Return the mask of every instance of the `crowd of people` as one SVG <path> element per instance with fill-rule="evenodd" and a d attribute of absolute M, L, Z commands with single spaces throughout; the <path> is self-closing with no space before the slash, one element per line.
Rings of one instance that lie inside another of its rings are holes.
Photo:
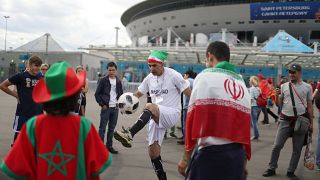
<path fill-rule="evenodd" d="M 263 74 L 251 76 L 249 82 L 251 87 L 247 88 L 242 76 L 237 73 L 235 65 L 230 63 L 230 49 L 226 43 L 217 41 L 209 44 L 206 51 L 206 68 L 199 75 L 189 70 L 182 75 L 173 69 L 164 66 L 170 55 L 165 51 L 152 50 L 147 60 L 151 73 L 145 77 L 133 95 L 139 98 L 147 96 L 148 100 L 137 120 L 130 128 L 117 128 L 119 108 L 117 101 L 124 91 L 123 80 L 117 76 L 117 65 L 114 61 L 107 64 L 107 75 L 99 77 L 98 86 L 94 93 L 95 99 L 100 108 L 100 123 L 97 131 L 91 122 L 86 117 L 86 95 L 89 89 L 85 70 L 82 66 L 78 66 L 74 69 L 65 61 L 57 62 L 50 66 L 43 63 L 39 56 L 31 56 L 27 62 L 27 67 L 25 71 L 14 75 L 3 81 L 0 85 L 1 90 L 17 99 L 17 106 L 13 126 L 14 134 L 12 148 L 0 167 L 2 171 L 12 178 L 43 179 L 76 179 L 80 177 L 87 179 L 99 179 L 99 175 L 112 163 L 112 154 L 120 153 L 113 147 L 113 137 L 125 147 L 132 148 L 135 136 L 147 125 L 148 154 L 155 173 L 159 180 L 166 180 L 167 176 L 161 156 L 161 147 L 168 130 L 181 122 L 181 136 L 177 143 L 185 146 L 177 169 L 180 174 L 191 180 L 207 180 L 211 179 L 236 180 L 246 179 L 248 173 L 247 168 L 247 161 L 251 159 L 251 141 L 258 141 L 260 137 L 258 120 L 261 111 L 263 115 L 262 125 L 269 125 L 269 113 L 278 127 L 268 166 L 262 176 L 266 177 L 275 176 L 281 150 L 288 138 L 292 136 L 292 143 L 293 149 L 286 175 L 291 179 L 298 179 L 295 173 L 306 137 L 313 132 L 313 101 L 320 104 L 320 83 L 313 87 L 302 80 L 302 65 L 293 63 L 288 67 L 289 79 L 283 76 L 276 86 L 270 78 L 265 78 Z M 316 162 L 316 167 L 320 172 L 320 135 L 318 135 Z M 169 136 L 177 138 L 173 128 Z M 274 106 L 278 107 L 277 114 L 272 111 Z M 57 162 L 54 157 L 60 157 L 63 162 Z M 8 88 L 14 84 L 15 88 Z M 320 125 L 320 116 L 318 121 Z"/>

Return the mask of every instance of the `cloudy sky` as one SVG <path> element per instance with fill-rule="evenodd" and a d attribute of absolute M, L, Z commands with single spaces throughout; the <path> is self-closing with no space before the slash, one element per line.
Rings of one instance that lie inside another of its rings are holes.
<path fill-rule="evenodd" d="M 119 34 L 119 45 L 126 45 L 131 43 L 126 31 L 120 20 L 120 18 L 124 11 L 143 0 L 0 0 L 0 49 L 4 49 L 5 29 L 5 18 L 2 16 L 11 16 L 7 20 L 7 50 L 9 47 L 16 48 L 49 32 L 53 38 L 65 49 L 70 50 L 76 50 L 80 47 L 88 47 L 89 44 L 102 45 L 100 44 L 115 45 L 115 28 L 116 26 L 120 27 Z"/>

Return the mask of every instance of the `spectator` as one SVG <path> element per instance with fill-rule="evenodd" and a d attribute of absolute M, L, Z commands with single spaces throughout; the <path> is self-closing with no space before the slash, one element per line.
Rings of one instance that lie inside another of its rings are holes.
<path fill-rule="evenodd" d="M 45 63 L 41 65 L 40 69 L 42 77 L 44 77 L 45 74 L 49 68 L 49 65 Z"/>
<path fill-rule="evenodd" d="M 76 113 L 77 113 L 81 116 L 85 116 L 86 100 L 86 94 L 88 93 L 89 85 L 88 78 L 87 80 L 86 78 L 85 83 L 81 90 L 80 95 L 79 101 L 78 103 L 79 105 L 77 109 L 76 108 Z M 77 66 L 75 70 L 77 75 L 79 73 L 82 71 L 85 71 L 83 67 L 80 65 L 78 66 Z"/>
<path fill-rule="evenodd" d="M 319 113 L 318 122 L 318 134 L 317 141 L 316 156 L 316 160 L 317 170 L 320 171 L 320 109 L 318 109 Z M 320 81 L 318 81 L 317 86 L 313 94 L 313 99 L 315 99 L 318 92 L 319 94 L 320 92 L 319 93 L 320 88 Z M 320 97 L 316 97 L 318 98 Z"/>
<path fill-rule="evenodd" d="M 269 114 L 274 118 L 275 122 L 278 122 L 279 117 L 274 113 L 273 113 L 271 109 L 273 106 L 275 99 L 275 90 L 273 85 L 272 82 L 271 78 L 267 78 L 267 80 L 269 84 L 269 90 L 267 98 L 268 97 L 267 101 L 268 100 L 267 106 L 266 106 L 268 114 Z"/>
<path fill-rule="evenodd" d="M 99 83 L 95 93 L 95 98 L 97 102 L 101 108 L 100 117 L 99 134 L 103 142 L 105 138 L 106 125 L 108 125 L 107 137 L 106 146 L 112 154 L 118 154 L 118 151 L 113 148 L 113 140 L 114 130 L 117 124 L 119 110 L 117 106 L 117 101 L 123 92 L 121 81 L 116 75 L 117 73 L 117 66 L 113 61 L 107 64 L 108 75 L 102 78 Z"/>
<path fill-rule="evenodd" d="M 179 144 L 184 145 L 185 141 L 185 135 L 184 137 L 185 131 L 186 117 L 189 103 L 190 97 L 183 95 L 183 100 L 182 117 L 181 126 L 182 134 L 182 140 L 176 142 Z M 194 79 L 195 77 L 195 73 L 191 70 L 187 70 L 184 75 L 184 79 L 188 82 L 190 88 L 192 91 Z"/>
<path fill-rule="evenodd" d="M 249 90 L 251 99 L 251 123 L 253 130 L 254 134 L 255 135 L 251 137 L 251 140 L 258 140 L 259 136 L 259 131 L 257 125 L 258 119 L 258 115 L 261 110 L 259 106 L 257 105 L 256 101 L 261 92 L 260 88 L 259 87 L 259 78 L 255 76 L 251 76 L 249 82 L 251 86 Z"/>
<path fill-rule="evenodd" d="M 260 82 L 259 87 L 261 91 L 262 95 L 263 93 L 265 97 L 267 97 L 269 92 L 269 85 L 268 81 L 264 78 L 263 74 L 258 74 L 257 77 L 258 77 Z M 263 118 L 262 124 L 264 124 L 269 125 L 269 121 L 267 108 L 266 106 L 262 107 L 262 105 L 260 108 L 264 115 L 264 120 Z M 260 114 L 259 112 L 258 116 L 258 118 Z"/>
<path fill-rule="evenodd" d="M 18 73 L 3 81 L 0 85 L 0 89 L 6 93 L 16 98 L 18 102 L 15 115 L 13 128 L 14 134 L 14 141 L 15 141 L 24 123 L 30 118 L 34 116 L 42 113 L 42 106 L 34 102 L 32 98 L 32 92 L 34 88 L 38 82 L 41 77 L 39 74 L 42 61 L 39 56 L 31 56 L 28 61 L 28 67 L 25 72 Z M 15 85 L 17 90 L 12 90 L 8 88 L 12 85 Z"/>
<path fill-rule="evenodd" d="M 298 64 L 292 64 L 288 69 L 290 81 L 281 85 L 281 89 L 277 88 L 276 91 L 276 97 L 275 101 L 277 105 L 282 105 L 282 111 L 280 117 L 280 122 L 273 147 L 268 169 L 262 175 L 266 177 L 272 176 L 276 174 L 276 169 L 278 166 L 278 160 L 281 151 L 287 139 L 292 135 L 293 150 L 289 166 L 287 170 L 287 176 L 291 179 L 299 179 L 294 173 L 297 167 L 300 158 L 301 152 L 306 134 L 308 130 L 298 133 L 294 131 L 295 124 L 298 116 L 303 116 L 310 119 L 310 129 L 312 132 L 313 126 L 312 89 L 310 85 L 306 83 L 301 80 L 302 74 L 302 67 Z"/>

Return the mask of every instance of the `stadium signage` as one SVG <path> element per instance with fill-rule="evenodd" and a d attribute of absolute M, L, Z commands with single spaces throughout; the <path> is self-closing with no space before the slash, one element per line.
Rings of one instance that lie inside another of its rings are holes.
<path fill-rule="evenodd" d="M 263 20 L 284 19 L 320 19 L 320 2 L 287 2 L 285 3 L 254 3 L 250 4 L 250 16 L 251 20 Z"/>

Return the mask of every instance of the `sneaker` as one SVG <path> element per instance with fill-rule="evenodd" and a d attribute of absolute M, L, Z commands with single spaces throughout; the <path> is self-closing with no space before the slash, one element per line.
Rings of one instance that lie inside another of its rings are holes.
<path fill-rule="evenodd" d="M 113 147 L 107 147 L 107 149 L 108 149 L 110 153 L 114 154 L 118 154 L 118 150 L 117 152 Z"/>
<path fill-rule="evenodd" d="M 114 134 L 114 138 L 120 142 L 121 142 L 124 147 L 131 148 L 132 146 L 132 140 L 133 142 L 131 135 L 129 131 L 124 129 L 122 132 L 118 131 L 115 131 Z"/>
<path fill-rule="evenodd" d="M 182 145 L 186 144 L 185 143 L 185 141 L 184 140 L 181 140 L 177 141 L 177 144 Z"/>
<path fill-rule="evenodd" d="M 263 174 L 262 176 L 267 177 L 274 176 L 276 174 L 275 171 L 276 170 L 267 169 Z"/>
<path fill-rule="evenodd" d="M 176 133 L 172 132 L 168 135 L 171 137 L 177 139 L 178 137 L 174 134 Z"/>
<path fill-rule="evenodd" d="M 299 178 L 293 173 L 295 172 L 287 172 L 287 177 L 288 177 L 292 180 L 299 180 Z"/>
<path fill-rule="evenodd" d="M 258 137 L 253 136 L 249 139 L 251 139 L 251 141 L 256 140 L 258 140 Z"/>

